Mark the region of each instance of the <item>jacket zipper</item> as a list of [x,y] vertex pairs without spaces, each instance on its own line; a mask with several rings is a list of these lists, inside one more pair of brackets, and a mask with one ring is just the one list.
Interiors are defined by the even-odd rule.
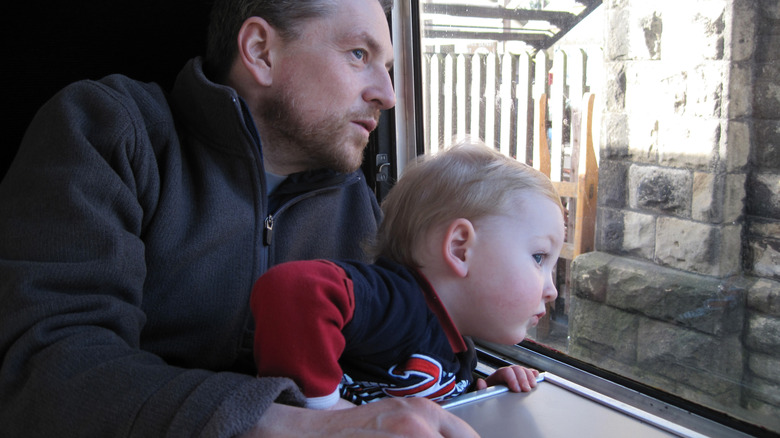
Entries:
[[264,246],[270,246],[272,239],[273,235],[274,217],[271,213],[266,218],[264,222]]
[[275,213],[269,213],[264,220],[263,240],[265,247],[270,247],[273,237],[273,230],[275,221],[287,208],[296,203],[303,200],[317,195],[326,191],[334,190],[343,187],[345,187],[361,180],[360,176],[355,178],[351,178],[334,185],[328,187],[324,187],[295,197],[291,199],[277,209]]

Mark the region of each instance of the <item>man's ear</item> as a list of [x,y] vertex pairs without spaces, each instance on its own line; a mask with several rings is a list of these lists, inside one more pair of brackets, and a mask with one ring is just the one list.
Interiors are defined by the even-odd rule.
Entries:
[[271,49],[278,39],[278,35],[273,27],[266,21],[259,17],[250,17],[243,23],[238,35],[238,56],[239,60],[259,85],[267,86],[271,85],[273,76],[271,71],[272,63]]
[[455,275],[462,277],[466,277],[472,257],[474,244],[476,243],[476,235],[474,227],[471,221],[463,218],[459,218],[451,222],[447,229],[442,247],[445,265],[449,267]]

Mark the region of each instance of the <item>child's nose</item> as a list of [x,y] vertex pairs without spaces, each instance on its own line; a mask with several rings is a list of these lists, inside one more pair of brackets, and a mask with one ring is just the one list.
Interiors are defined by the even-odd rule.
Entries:
[[551,274],[546,282],[543,291],[543,300],[546,302],[551,302],[555,300],[558,296],[558,292]]

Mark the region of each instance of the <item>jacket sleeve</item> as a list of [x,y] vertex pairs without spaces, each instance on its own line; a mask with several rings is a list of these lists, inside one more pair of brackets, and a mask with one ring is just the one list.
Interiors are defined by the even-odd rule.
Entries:
[[[147,322],[142,307],[146,268],[143,232],[145,212],[138,200],[159,191],[159,187],[141,185],[135,178],[138,167],[151,164],[137,155],[137,134],[148,128],[130,117],[122,102],[98,84],[88,82],[69,89],[40,110],[0,188],[0,355],[3,364],[0,373],[0,436],[42,436],[233,436],[252,427],[274,400],[301,403],[300,394],[289,379],[261,379],[234,373],[178,368],[142,348],[141,331]],[[148,99],[165,99],[151,94]]]
[[258,279],[253,289],[251,307],[256,326],[254,346],[255,359],[259,376],[284,376],[292,378],[300,387],[307,398],[322,399],[335,394],[343,374],[338,362],[346,343],[341,329],[352,319],[355,305],[352,284],[343,269],[330,262],[316,260],[283,263],[272,268]]

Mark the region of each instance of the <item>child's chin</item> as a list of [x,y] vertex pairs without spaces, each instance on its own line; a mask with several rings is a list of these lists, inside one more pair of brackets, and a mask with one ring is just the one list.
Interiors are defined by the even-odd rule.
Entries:
[[508,345],[512,345],[517,344],[521,342],[526,338],[527,334],[527,328],[524,328],[511,332],[494,333],[492,336],[484,336],[480,339],[499,344]]
[[506,343],[512,345],[521,343],[526,337],[527,335],[526,329],[521,332],[523,333],[519,333],[515,335],[511,341]]

